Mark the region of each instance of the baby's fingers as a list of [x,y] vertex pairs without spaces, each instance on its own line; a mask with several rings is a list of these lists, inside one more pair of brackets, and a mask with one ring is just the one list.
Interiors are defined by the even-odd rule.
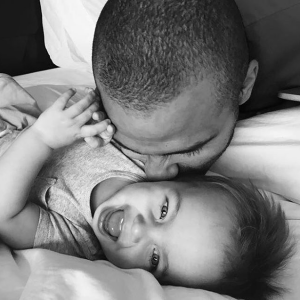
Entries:
[[103,132],[106,131],[107,127],[111,124],[111,120],[107,119],[103,121],[98,123],[89,125],[85,125],[81,127],[81,135],[83,138],[95,136],[99,135]]
[[64,110],[67,104],[70,99],[71,98],[76,94],[76,90],[74,89],[69,89],[68,91],[64,93],[53,103],[52,107],[55,108],[62,110]]
[[102,121],[107,118],[106,114],[102,111],[97,111],[93,113],[92,118],[94,121],[98,122]]
[[74,104],[66,110],[67,115],[71,118],[74,118],[78,116],[84,112],[96,101],[98,102],[99,99],[94,92],[91,92],[88,94],[82,99],[76,103]]
[[115,129],[113,125],[111,124],[107,126],[107,129],[98,135],[84,138],[84,139],[89,146],[93,148],[102,147],[108,144],[111,140],[115,132]]
[[111,124],[107,126],[107,128],[104,132],[100,133],[100,137],[104,140],[106,140],[107,144],[111,140],[115,132],[115,127]]
[[99,104],[96,102],[94,102],[84,111],[75,118],[74,119],[77,123],[78,124],[81,126],[85,124],[92,119],[92,115],[99,109]]
[[102,147],[106,145],[107,144],[106,141],[105,141],[101,138],[97,136],[92,136],[94,137],[88,137],[84,138],[85,141],[89,146],[93,148]]

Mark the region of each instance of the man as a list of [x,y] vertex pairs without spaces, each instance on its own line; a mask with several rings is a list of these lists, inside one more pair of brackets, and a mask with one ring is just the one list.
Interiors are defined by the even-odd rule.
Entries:
[[249,99],[258,71],[258,64],[256,60],[249,61],[248,47],[240,14],[233,0],[214,1],[210,0],[165,0],[161,1],[145,0],[109,0],[102,11],[96,26],[93,45],[93,68],[95,80],[106,112],[116,127],[115,142],[125,154],[143,166],[149,179],[158,180],[172,179],[180,172],[190,171],[205,172],[221,155],[230,143],[238,116],[238,107]]

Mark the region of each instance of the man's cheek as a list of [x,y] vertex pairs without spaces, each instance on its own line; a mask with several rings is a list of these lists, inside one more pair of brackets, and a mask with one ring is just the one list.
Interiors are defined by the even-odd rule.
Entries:
[[188,159],[182,160],[178,163],[179,165],[180,172],[185,173],[190,173],[205,174],[209,169],[212,165],[216,158],[212,157],[204,157],[200,155],[196,156],[195,155],[192,159]]

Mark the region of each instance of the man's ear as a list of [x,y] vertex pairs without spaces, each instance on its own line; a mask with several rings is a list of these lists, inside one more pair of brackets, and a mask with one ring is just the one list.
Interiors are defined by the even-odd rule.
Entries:
[[248,70],[244,81],[242,90],[240,93],[239,101],[239,105],[241,105],[245,103],[250,97],[256,80],[258,72],[259,67],[258,65],[258,61],[256,60],[252,60],[249,64]]

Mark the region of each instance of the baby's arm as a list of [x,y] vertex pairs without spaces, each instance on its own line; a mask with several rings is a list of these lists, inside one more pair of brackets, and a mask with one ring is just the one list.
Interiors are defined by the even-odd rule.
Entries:
[[96,95],[91,93],[77,103],[66,109],[67,101],[76,93],[71,90],[64,94],[49,108],[40,116],[33,126],[24,131],[8,149],[0,159],[0,238],[10,246],[19,249],[29,248],[33,246],[34,239],[39,219],[39,207],[27,200],[29,192],[34,180],[44,163],[51,154],[53,150],[62,147],[69,145],[79,139],[99,134],[107,129],[111,121],[107,120],[91,125],[85,125],[91,118],[93,113],[97,111],[98,107]]

